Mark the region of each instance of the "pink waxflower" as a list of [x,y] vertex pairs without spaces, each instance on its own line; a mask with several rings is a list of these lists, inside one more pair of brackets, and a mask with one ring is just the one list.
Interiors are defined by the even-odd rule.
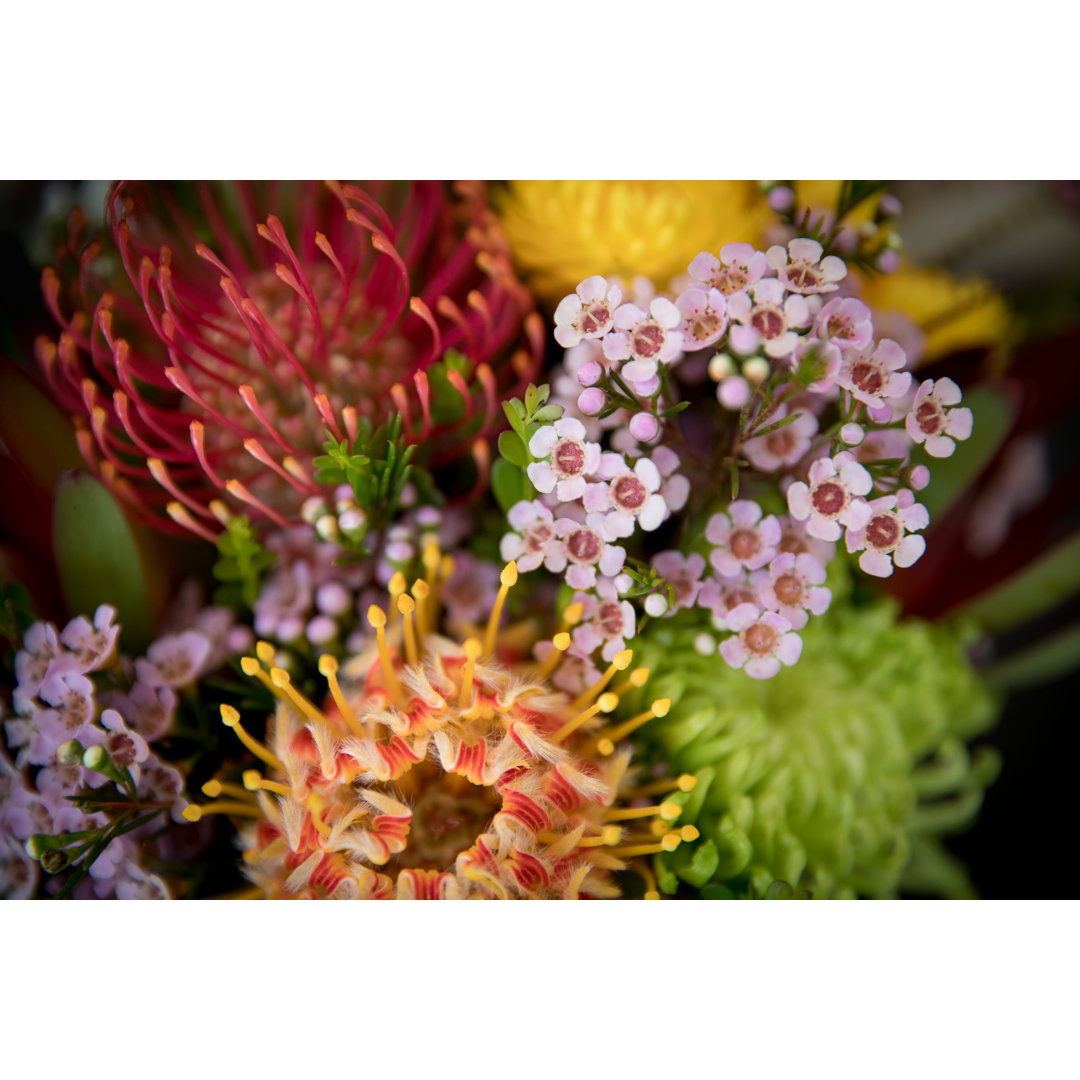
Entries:
[[[743,444],[742,451],[753,466],[763,472],[776,472],[793,466],[810,450],[813,436],[818,432],[818,420],[812,413],[802,410],[797,412],[797,419],[766,435],[749,439]],[[789,415],[788,404],[782,404],[769,417],[766,426],[776,423]]]
[[843,355],[839,347],[829,341],[813,338],[800,338],[791,359],[792,370],[798,370],[805,360],[813,363],[812,374],[816,376],[806,387],[808,394],[838,396],[835,391],[836,379],[843,362]]
[[719,258],[707,252],[700,252],[689,265],[689,273],[693,279],[728,296],[741,291],[760,279],[769,270],[765,254],[756,250],[751,244],[734,242],[723,245]]
[[78,616],[66,625],[60,636],[61,643],[75,654],[81,671],[85,672],[100,669],[111,657],[121,628],[115,622],[117,611],[112,605],[103,604],[96,609],[93,624],[84,616]]
[[609,482],[588,485],[584,500],[585,510],[603,515],[605,527],[613,538],[630,537],[637,523],[645,531],[654,531],[668,515],[668,507],[660,493],[661,477],[656,465],[648,458],[642,456],[631,470],[621,454],[607,453],[602,455],[598,474]]
[[676,471],[681,463],[677,454],[668,447],[662,445],[654,448],[651,457],[662,478],[659,493],[663,498],[669,510],[673,513],[680,511],[686,504],[690,490],[690,482],[686,477]]
[[712,288],[707,290],[699,287],[691,287],[682,292],[674,302],[683,317],[679,329],[683,336],[684,348],[689,351],[705,348],[720,340],[727,328],[727,305],[724,295],[718,289]]
[[827,302],[821,309],[815,321],[815,331],[819,338],[830,341],[841,349],[866,349],[873,337],[874,329],[871,310],[866,304],[854,297],[837,297]]
[[730,504],[729,513],[719,512],[710,517],[705,530],[706,540],[715,547],[709,556],[710,563],[718,573],[727,577],[734,577],[744,569],[752,571],[763,567],[776,556],[781,536],[781,528],[775,516],[771,515],[762,519],[762,508],[751,500],[738,500]]
[[695,603],[702,585],[701,579],[706,565],[705,557],[696,552],[686,555],[674,550],[659,553],[651,559],[652,568],[663,577],[664,581],[673,588],[673,603],[666,613],[670,616],[680,609],[692,607]]
[[508,522],[515,532],[505,534],[500,541],[500,557],[506,561],[515,561],[520,572],[529,572],[545,562],[551,572],[560,572],[566,565],[564,546],[556,535],[554,517],[551,510],[538,501],[521,501],[514,505],[508,513]]
[[575,346],[583,339],[600,339],[613,328],[613,316],[622,299],[622,292],[617,284],[610,284],[602,275],[588,277],[577,286],[576,293],[563,297],[555,311],[554,318],[556,325],[554,335],[558,343],[566,349]]
[[787,499],[791,516],[806,523],[806,531],[819,539],[834,542],[840,538],[842,526],[852,529],[862,529],[869,520],[871,512],[868,503],[861,497],[869,493],[873,485],[870,474],[849,452],[843,451],[834,458],[820,458],[811,464],[809,472],[809,485],[800,481],[788,487]]
[[750,286],[748,291],[732,295],[728,301],[728,315],[736,325],[732,326],[729,337],[732,348],[742,355],[753,353],[764,341],[764,351],[770,358],[777,359],[789,356],[795,349],[800,337],[794,329],[808,326],[812,318],[807,302],[801,295],[790,294],[785,297],[785,288],[777,279],[764,279]]
[[758,592],[765,607],[778,613],[791,624],[793,630],[800,630],[807,624],[809,613],[820,615],[828,608],[831,601],[831,590],[822,586],[826,579],[826,571],[822,563],[809,554],[780,553],[768,565],[768,577],[758,584]]
[[573,644],[580,653],[590,656],[602,645],[601,658],[608,663],[626,647],[625,639],[634,637],[636,623],[634,609],[628,601],[620,601],[615,586],[609,579],[604,578],[597,581],[594,593],[575,592],[574,602],[582,602],[583,614],[581,622],[573,629]]
[[[453,570],[450,576],[444,583],[441,595],[442,602],[447,612],[447,622],[453,628],[475,626],[484,622],[491,610],[500,586],[500,567],[489,561],[473,556],[466,551],[458,551],[453,556]],[[517,569],[522,569],[520,562]]]
[[[625,561],[625,550],[608,542],[614,538],[607,530],[603,514],[588,514],[584,524],[566,516],[555,521],[557,537],[562,541],[562,553],[563,566],[567,566],[565,580],[572,588],[586,590],[594,588],[597,578],[597,569],[601,574],[612,578],[619,574]],[[558,572],[563,568],[549,565],[549,569]]]
[[210,651],[210,644],[206,637],[198,631],[189,630],[178,634],[170,634],[158,639],[150,645],[145,658],[138,658],[135,663],[138,680],[151,686],[183,687],[191,683],[200,673]]
[[784,514],[778,518],[782,529],[782,535],[779,547],[779,552],[797,555],[805,553],[812,555],[823,564],[828,564],[836,554],[836,545],[812,536],[806,531],[805,523]]
[[897,343],[889,339],[884,339],[874,349],[852,350],[845,353],[841,367],[835,378],[836,383],[847,390],[872,409],[882,409],[885,405],[884,399],[901,397],[907,390],[911,381],[911,372],[901,371],[906,362],[906,355]]
[[92,723],[96,712],[94,684],[84,676],[73,671],[67,671],[60,675],[51,675],[43,682],[39,692],[39,698],[53,708],[38,712],[35,718],[39,729],[52,742],[53,750],[63,742],[72,738],[79,738],[86,743],[86,728]]
[[680,357],[683,346],[683,336],[677,329],[683,318],[679,310],[670,300],[658,297],[651,301],[648,312],[634,304],[624,304],[615,312],[614,323],[616,329],[603,339],[604,354],[611,361],[630,360],[621,369],[626,378],[636,383],[648,381],[656,376],[659,363],[671,363]]
[[771,246],[766,253],[766,260],[769,266],[777,272],[779,279],[790,292],[808,295],[838,290],[838,282],[846,277],[847,271],[843,260],[831,255],[822,259],[823,247],[816,241],[805,238],[797,238],[789,241],[786,251],[782,245]]
[[[575,698],[590,687],[595,685],[601,674],[587,655],[583,655],[573,646],[564,654],[551,678],[552,685]],[[534,648],[534,653],[538,661],[542,663],[547,660],[555,648],[550,640],[542,640]]]
[[43,681],[50,675],[59,675],[66,671],[83,672],[77,656],[62,647],[55,626],[51,623],[35,622],[27,631],[23,638],[22,649],[17,652],[15,659],[15,672],[17,685],[13,693],[13,703],[17,711],[23,711],[19,702],[28,702],[37,695]]
[[711,612],[713,625],[720,630],[729,629],[727,622],[727,614],[742,606],[752,606],[758,613],[764,610],[756,582],[748,579],[744,573],[731,580],[720,580],[715,577],[709,577],[701,585],[697,599],[697,605]]
[[894,495],[884,496],[869,503],[871,515],[864,528],[848,531],[845,540],[849,552],[865,549],[859,560],[860,567],[867,573],[879,577],[891,576],[894,564],[904,569],[917,561],[925,551],[925,541],[922,536],[906,535],[926,528],[929,523],[929,514],[925,507],[916,503],[912,491],[905,489]]
[[802,640],[792,630],[791,624],[783,617],[771,611],[761,612],[751,603],[736,608],[727,615],[727,626],[736,634],[719,645],[719,653],[731,667],[744,669],[749,676],[756,679],[773,678],[780,670],[782,664],[789,666],[797,662],[802,650]]
[[586,429],[580,421],[570,417],[564,417],[553,424],[542,427],[533,435],[529,443],[530,454],[538,460],[528,465],[527,473],[535,489],[545,494],[554,490],[559,501],[571,501],[581,498],[585,492],[587,475],[594,475],[599,464],[601,451],[599,444],[586,441]]
[[936,380],[926,380],[918,388],[910,411],[905,418],[905,429],[916,443],[925,443],[926,450],[931,456],[942,458],[951,456],[955,449],[954,439],[965,440],[970,436],[973,424],[972,412],[969,408],[954,408],[962,399],[962,393],[956,383],[948,377]]
[[[109,753],[113,760],[127,769],[135,783],[139,784],[141,763],[147,760],[150,753],[146,740],[136,731],[129,727],[122,716],[114,709],[105,709],[100,716],[101,725],[108,733],[101,743]],[[107,778],[101,774],[86,769],[88,783],[93,787],[98,787],[105,783]]]

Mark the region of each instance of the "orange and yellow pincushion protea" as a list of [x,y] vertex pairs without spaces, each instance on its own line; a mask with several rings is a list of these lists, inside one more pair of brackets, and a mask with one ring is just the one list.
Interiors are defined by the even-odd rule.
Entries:
[[[212,795],[231,794],[236,798],[187,809],[190,820],[214,811],[257,819],[241,832],[247,875],[268,898],[527,899],[611,898],[620,894],[616,871],[698,835],[693,826],[676,827],[679,805],[645,798],[692,785],[692,777],[664,780],[631,791],[628,782],[629,751],[619,745],[635,727],[668,711],[666,699],[619,725],[605,724],[626,689],[645,684],[646,669],[630,671],[631,651],[620,652],[597,682],[574,698],[548,683],[570,641],[565,629],[554,637],[554,648],[543,664],[525,662],[519,627],[500,636],[498,626],[506,595],[518,578],[514,562],[503,569],[501,589],[485,631],[460,643],[433,632],[446,561],[428,551],[429,576],[407,592],[400,574],[390,585],[392,621],[378,605],[368,610],[375,637],[369,648],[342,667],[328,654],[318,664],[330,691],[321,707],[300,693],[264,642],[243,663],[244,670],[270,688],[279,700],[265,746],[246,733],[235,710],[223,705],[222,718],[267,766],[267,776],[252,768],[244,774],[244,788],[214,781],[203,790]],[[636,863],[651,896],[657,896],[648,864]],[[579,604],[567,611],[567,626],[582,616]]]

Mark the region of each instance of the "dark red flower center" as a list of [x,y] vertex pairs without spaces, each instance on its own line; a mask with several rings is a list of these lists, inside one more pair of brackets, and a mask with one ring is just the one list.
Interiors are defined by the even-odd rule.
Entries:
[[614,501],[621,508],[632,512],[640,509],[648,498],[648,491],[643,483],[636,475],[625,474],[615,479],[611,487],[611,494]]
[[567,542],[567,550],[571,557],[579,563],[591,564],[599,559],[603,544],[595,533],[587,529],[579,529],[571,533]]
[[575,477],[582,471],[585,461],[585,450],[583,445],[576,440],[564,439],[557,443],[552,454],[552,463],[556,471],[565,477]]
[[744,561],[750,559],[760,551],[761,543],[756,531],[749,529],[739,529],[732,533],[729,542],[730,549],[737,558]]
[[928,436],[935,434],[941,427],[943,417],[936,404],[930,401],[923,401],[916,409],[916,420],[921,430]]
[[638,357],[644,359],[651,359],[659,353],[665,341],[665,334],[663,328],[653,322],[642,326],[635,331],[632,345],[634,354]]
[[803,594],[803,582],[795,573],[788,573],[779,577],[774,584],[774,591],[781,604],[792,607],[798,604]]
[[816,512],[824,516],[833,516],[839,513],[845,506],[847,497],[845,489],[839,484],[833,481],[825,481],[817,486],[814,490],[811,497],[812,506]]
[[888,550],[895,546],[900,537],[902,530],[894,516],[890,514],[884,514],[873,517],[866,528],[866,540],[870,546],[883,550]]
[[777,639],[777,632],[773,627],[759,622],[748,628],[744,635],[744,641],[747,647],[751,651],[760,655],[765,655],[771,653],[775,647]]
[[760,305],[753,310],[750,321],[752,326],[760,333],[763,338],[770,340],[776,338],[786,330],[786,320],[782,312],[776,307],[769,305]]

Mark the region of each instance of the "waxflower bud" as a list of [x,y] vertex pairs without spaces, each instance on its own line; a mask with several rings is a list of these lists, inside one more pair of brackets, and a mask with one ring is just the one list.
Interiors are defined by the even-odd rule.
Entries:
[[708,366],[708,373],[710,378],[715,382],[719,382],[735,372],[734,364],[732,359],[729,355],[722,353],[717,353],[711,359]]
[[98,772],[117,783],[121,782],[121,777],[114,762],[108,752],[101,746],[92,746],[85,751],[82,758],[82,764],[93,771]]
[[42,867],[48,874],[56,874],[67,868],[70,863],[70,857],[66,851],[55,849],[49,849],[42,854],[40,861]]
[[59,764],[70,766],[81,765],[85,749],[77,739],[70,739],[63,743],[57,748],[56,757]]
[[742,369],[743,376],[752,384],[757,385],[769,378],[770,370],[769,362],[762,357],[752,357],[743,364]]
[[596,387],[591,387],[582,391],[578,398],[578,407],[584,415],[596,415],[603,409],[606,399],[604,392]]

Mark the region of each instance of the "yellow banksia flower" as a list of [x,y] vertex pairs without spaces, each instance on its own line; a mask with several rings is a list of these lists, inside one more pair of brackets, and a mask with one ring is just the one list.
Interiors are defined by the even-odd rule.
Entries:
[[633,865],[646,882],[648,898],[658,898],[651,872],[643,859],[697,838],[697,829],[673,824],[682,810],[673,801],[652,802],[644,797],[677,789],[678,779],[632,790],[625,736],[650,717],[665,714],[669,702],[654,702],[647,713],[616,725],[606,722],[627,689],[644,685],[646,670],[629,671],[631,650],[620,652],[597,682],[574,698],[549,683],[570,641],[565,628],[581,617],[580,604],[569,609],[545,662],[527,662],[521,626],[499,631],[502,607],[518,575],[514,562],[503,568],[500,591],[486,627],[461,642],[437,634],[438,600],[450,562],[431,549],[425,561],[430,573],[408,590],[401,574],[390,582],[390,613],[374,604],[367,613],[375,638],[365,650],[342,665],[326,654],[318,665],[327,685],[326,699],[319,704],[302,694],[275,660],[273,646],[264,641],[241,663],[245,673],[263,682],[279,699],[264,746],[245,731],[236,710],[222,705],[222,719],[267,768],[244,772],[244,786],[213,781],[204,791],[232,798],[189,808],[189,820],[216,812],[252,819],[241,832],[247,876],[267,898],[452,899],[564,899],[617,897],[621,890],[614,873]]
[[754,181],[581,181],[525,180],[513,182],[498,207],[515,258],[536,294],[553,305],[590,275],[618,276],[628,283],[637,275],[649,277],[660,290],[667,287],[672,278],[685,273],[690,262],[700,251],[715,251],[730,241],[755,243],[766,226],[775,219]]

